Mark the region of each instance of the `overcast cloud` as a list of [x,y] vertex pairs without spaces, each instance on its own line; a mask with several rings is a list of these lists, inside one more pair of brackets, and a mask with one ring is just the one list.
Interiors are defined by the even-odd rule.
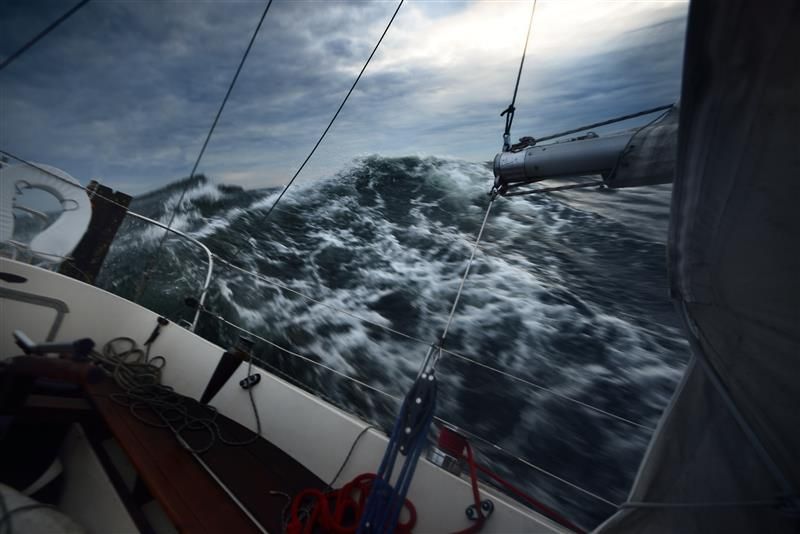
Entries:
[[[0,74],[0,149],[62,168],[83,182],[95,178],[134,195],[187,175],[264,5],[261,1],[215,2],[95,0]],[[502,111],[510,100],[530,9],[528,1],[486,2],[409,1],[404,6],[379,51],[334,128],[301,179],[308,180],[336,172],[355,157],[366,154],[446,156],[476,161],[490,160],[501,145]],[[221,181],[255,188],[285,183],[304,158],[348,89],[392,13],[395,2],[338,2],[275,0],[199,170]],[[521,86],[513,136],[534,136],[677,100],[679,91],[687,3],[674,1],[540,0]],[[4,1],[0,18],[0,56],[5,57],[63,12],[70,3],[55,1]]]

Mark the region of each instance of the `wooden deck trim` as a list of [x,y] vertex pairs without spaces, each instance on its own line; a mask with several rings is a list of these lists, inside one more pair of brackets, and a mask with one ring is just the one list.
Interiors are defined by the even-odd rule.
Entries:
[[98,411],[125,452],[153,497],[158,500],[178,530],[185,533],[206,532],[210,533],[227,532],[260,532],[220,487],[179,443],[169,430],[146,425],[131,415],[130,411],[109,398],[110,391],[103,391],[108,385],[91,387],[90,396]]
[[[160,502],[168,516],[180,532],[232,532],[239,533],[260,532],[256,526],[193,456],[181,446],[171,430],[147,425],[133,416],[128,408],[109,398],[111,394],[119,391],[113,383],[107,382],[87,387],[90,399],[135,468],[152,496]],[[283,512],[287,504],[286,498],[269,492],[292,496],[307,487],[324,488],[323,482],[279,448],[262,438],[248,446],[231,446],[219,443],[201,455],[203,461],[267,531],[277,533],[283,530]],[[240,440],[253,435],[250,431],[219,414],[217,421],[227,439]],[[198,445],[209,438],[201,432],[195,435],[190,432],[183,437],[191,444],[195,437]]]

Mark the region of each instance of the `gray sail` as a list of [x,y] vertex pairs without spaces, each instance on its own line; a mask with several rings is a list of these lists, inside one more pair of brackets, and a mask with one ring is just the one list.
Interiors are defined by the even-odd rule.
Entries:
[[619,156],[611,173],[603,178],[605,185],[612,188],[622,188],[671,183],[674,178],[676,161],[679,118],[679,107],[675,106],[654,122],[634,131],[626,147]]
[[686,374],[662,420],[641,467],[627,505],[597,529],[601,532],[797,532],[800,479],[800,232],[800,145],[796,133],[800,120],[800,2],[777,0],[765,3],[742,0],[694,1],[690,7],[684,67],[677,168],[673,193],[669,251],[671,289],[691,340],[693,357]]

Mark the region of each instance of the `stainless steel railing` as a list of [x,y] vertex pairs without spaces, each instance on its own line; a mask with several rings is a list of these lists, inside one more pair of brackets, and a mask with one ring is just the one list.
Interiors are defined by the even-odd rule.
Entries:
[[[214,256],[210,249],[200,241],[185,233],[170,226],[130,210],[127,206],[121,204],[112,199],[102,196],[95,190],[90,190],[86,187],[67,180],[60,176],[41,166],[5,151],[0,151],[7,158],[9,157],[31,167],[36,169],[45,174],[71,186],[82,190],[92,197],[100,198],[125,210],[126,214],[150,224],[154,225],[174,234],[194,244],[202,249],[207,259],[207,270],[205,279],[198,299],[199,305],[189,328],[190,331],[194,332],[198,323],[201,311],[206,299],[212,278],[214,266]],[[24,206],[14,206],[16,208],[48,221],[48,215]],[[12,241],[12,245],[19,249],[23,244]],[[7,166],[7,161],[2,164]]]

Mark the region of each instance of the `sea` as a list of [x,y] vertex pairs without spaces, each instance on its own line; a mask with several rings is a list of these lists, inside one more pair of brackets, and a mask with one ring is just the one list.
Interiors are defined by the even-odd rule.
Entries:
[[[666,265],[670,186],[654,186],[630,190],[585,189],[496,199],[454,317],[437,370],[440,387],[436,416],[471,433],[479,461],[588,530],[616,511],[610,503],[624,502],[650,439],[687,363],[689,351],[669,297]],[[197,333],[227,348],[242,334],[254,340],[258,365],[383,428],[390,429],[401,397],[409,390],[428,349],[442,333],[485,212],[493,179],[490,164],[432,157],[386,157],[375,155],[358,158],[334,175],[295,185],[267,218],[266,213],[280,191],[276,188],[250,189],[219,183],[212,175],[181,180],[134,199],[130,209],[166,223],[195,238],[241,270],[217,261]],[[101,287],[149,307],[175,322],[191,321],[207,268],[205,253],[195,244],[171,235],[159,249],[164,230],[128,217],[116,237],[97,282]]]

